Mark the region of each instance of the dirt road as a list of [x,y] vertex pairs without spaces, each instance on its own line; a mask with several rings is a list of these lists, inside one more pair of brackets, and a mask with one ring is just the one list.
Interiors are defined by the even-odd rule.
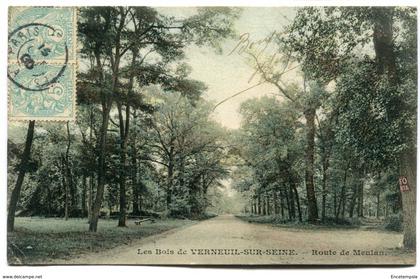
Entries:
[[145,238],[127,245],[99,253],[86,255],[70,260],[53,261],[53,264],[194,264],[413,264],[415,260],[414,253],[406,253],[394,248],[402,246],[402,234],[374,231],[360,230],[328,229],[306,230],[274,227],[269,225],[251,224],[232,216],[221,216],[187,227],[176,229],[156,236]]

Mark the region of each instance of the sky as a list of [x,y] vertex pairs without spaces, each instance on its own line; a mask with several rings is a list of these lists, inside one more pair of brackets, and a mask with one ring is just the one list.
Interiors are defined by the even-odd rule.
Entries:
[[[255,41],[263,39],[270,36],[273,31],[281,32],[286,24],[290,23],[294,16],[295,12],[295,8],[273,7],[263,7],[259,8],[251,7],[247,7],[242,10],[240,18],[236,21],[235,26],[238,38],[234,39],[229,39],[222,42],[223,53],[219,54],[214,50],[210,48],[193,46],[186,51],[186,56],[187,62],[192,68],[191,78],[202,81],[207,85],[208,89],[203,98],[217,103],[234,94],[257,84],[260,80],[256,77],[250,81],[250,78],[255,72],[247,60],[245,54],[240,54],[236,51],[230,54],[238,43],[241,35],[249,33],[249,41]],[[215,110],[214,118],[224,126],[231,129],[239,128],[241,119],[239,112],[240,103],[248,99],[265,95],[271,95],[280,96],[279,92],[273,85],[265,84],[261,84],[229,100],[218,106]],[[188,16],[195,12],[190,8],[178,8],[167,10],[168,13],[178,16]]]

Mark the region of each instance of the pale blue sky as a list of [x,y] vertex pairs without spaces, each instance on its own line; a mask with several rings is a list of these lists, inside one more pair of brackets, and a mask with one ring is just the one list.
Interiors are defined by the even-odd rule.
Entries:
[[[254,71],[247,61],[246,57],[237,53],[228,54],[237,45],[239,37],[233,41],[233,39],[227,40],[222,43],[223,53],[218,55],[214,50],[207,48],[190,47],[187,52],[187,59],[188,63],[193,69],[191,76],[195,79],[205,82],[208,87],[205,98],[213,101],[217,103],[226,98],[259,82],[255,77],[250,83],[249,80]],[[289,8],[263,7],[259,8],[249,7],[243,7],[241,17],[237,20],[235,25],[238,35],[249,33],[250,42],[263,39],[270,35],[274,31],[281,32],[286,24],[294,17],[295,12],[295,8]],[[280,95],[274,86],[266,84],[262,84],[218,106],[215,111],[215,118],[225,126],[229,128],[238,128],[240,124],[239,104],[247,99],[268,94]],[[187,8],[178,7],[174,8],[163,8],[164,13],[173,15],[186,17],[194,13],[194,8]]]

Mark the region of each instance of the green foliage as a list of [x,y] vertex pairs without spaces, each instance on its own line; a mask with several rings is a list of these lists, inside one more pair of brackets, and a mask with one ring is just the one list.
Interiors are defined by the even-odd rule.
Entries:
[[403,230],[403,219],[401,215],[402,214],[395,214],[388,216],[385,221],[384,224],[385,229],[392,231],[397,231],[399,232]]
[[[299,112],[290,107],[290,103],[282,103],[275,98],[269,97],[260,97],[262,98],[248,100],[242,104],[241,111],[243,118],[242,129],[234,136],[235,148],[235,152],[238,157],[239,167],[233,172],[234,180],[233,187],[237,190],[246,194],[251,201],[265,199],[269,196],[275,195],[272,201],[275,204],[284,199],[290,195],[291,199],[295,199],[294,194],[289,192],[291,187],[296,187],[300,181],[300,171],[302,167],[301,160],[303,155],[300,141],[302,136],[301,131],[303,126],[298,120]],[[291,213],[290,218],[294,215]]]
[[[368,61],[363,61],[349,67],[346,72],[342,75],[337,83],[337,91],[338,121],[339,127],[336,128],[338,141],[343,144],[350,146],[355,150],[357,156],[365,161],[369,161],[377,167],[382,167],[391,163],[406,146],[408,131],[412,130],[414,122],[413,106],[415,107],[411,96],[413,91],[404,86],[394,87],[388,81],[377,74],[376,65]],[[404,104],[400,101],[404,99]]]
[[347,61],[352,59],[357,51],[358,51],[371,41],[370,33],[371,25],[370,21],[372,8],[358,7],[306,7],[298,10],[298,12],[292,23],[287,28],[287,35],[282,40],[282,45],[289,49],[304,66],[303,69],[310,79],[321,80],[328,82],[334,79],[342,73],[342,67]]
[[155,91],[149,97],[158,104],[152,120],[152,128],[149,135],[155,142],[151,150],[152,160],[162,166],[163,184],[167,197],[166,206],[172,216],[193,216],[203,214],[208,204],[206,199],[206,195],[209,188],[215,186],[227,173],[222,161],[225,155],[223,144],[223,137],[224,131],[222,127],[211,119],[212,106],[203,100],[193,101],[185,97],[180,93],[175,93],[168,94],[163,92]]
[[[284,177],[294,177],[294,181],[301,183],[300,174],[310,158],[301,151],[308,149],[308,143],[303,140],[303,135],[310,128],[315,128],[315,188],[324,221],[331,220],[336,223],[346,220],[347,216],[357,221],[366,214],[379,216],[388,214],[391,207],[394,213],[401,209],[399,194],[396,184],[401,154],[414,146],[417,102],[416,37],[416,9],[402,7],[300,7],[295,17],[283,34],[274,36],[281,58],[269,63],[258,61],[260,56],[251,52],[247,54],[254,59],[253,64],[263,80],[276,86],[282,96],[286,98],[285,107],[303,113],[315,111],[315,127],[295,125],[290,129],[295,137],[287,138],[288,133],[279,123],[285,123],[286,117],[276,118],[274,111],[260,110],[262,102],[250,101],[242,105],[243,123],[236,140],[243,144],[233,153],[245,162],[235,173],[240,179],[235,184],[237,190],[254,193],[248,195],[253,207],[256,201],[266,208],[266,203],[275,201],[275,197],[266,201],[267,190],[272,196],[278,188],[286,192],[288,181]],[[299,63],[304,84],[288,84],[281,78],[286,68]],[[387,32],[392,36],[387,44],[393,48],[385,53],[379,42],[388,22],[392,27]],[[396,70],[392,69],[392,59],[395,59]],[[273,134],[271,138],[265,140],[267,134]],[[287,158],[290,153],[293,159]]]
[[241,11],[239,8],[222,7],[201,7],[197,8],[198,12],[197,14],[185,20],[182,31],[184,36],[191,40],[194,40],[196,44],[200,46],[204,45],[208,45],[212,47],[221,54],[222,51],[221,44],[221,39],[232,38],[236,35],[234,31],[234,21],[239,18]]

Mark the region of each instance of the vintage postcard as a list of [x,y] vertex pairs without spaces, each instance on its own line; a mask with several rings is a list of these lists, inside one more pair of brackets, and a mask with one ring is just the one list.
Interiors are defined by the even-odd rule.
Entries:
[[184,7],[116,6],[76,7],[28,6],[8,8],[8,146],[7,253],[9,265],[302,265],[415,265],[416,258],[417,9],[409,6],[363,7],[322,6],[280,7]]

